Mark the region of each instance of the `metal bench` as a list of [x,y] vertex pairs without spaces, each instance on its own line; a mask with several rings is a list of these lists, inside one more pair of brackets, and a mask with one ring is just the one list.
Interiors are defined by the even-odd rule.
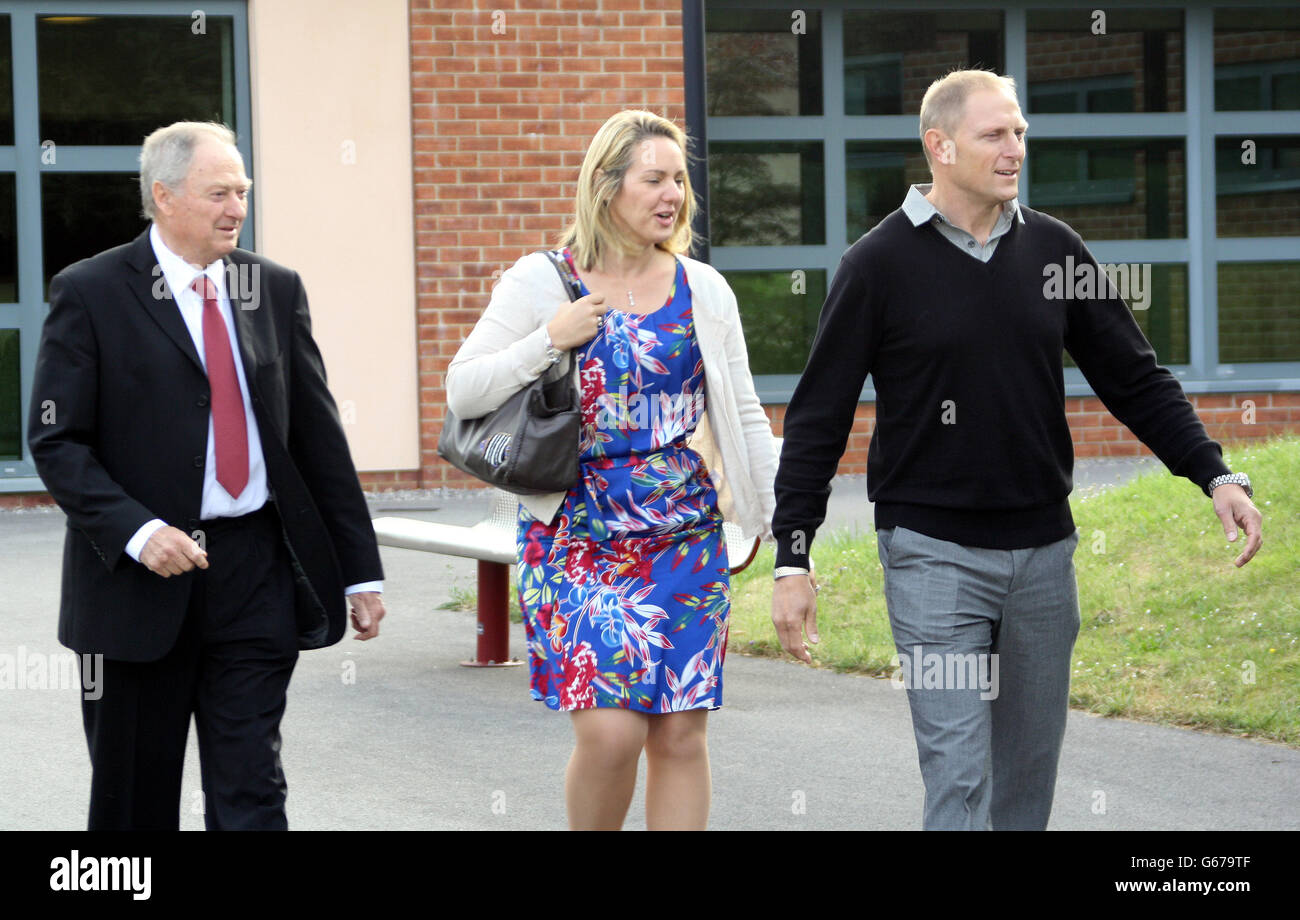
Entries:
[[[473,559],[477,560],[477,645],[475,660],[460,662],[468,667],[501,667],[521,664],[509,656],[509,566],[515,563],[517,554],[516,527],[518,508],[518,496],[495,489],[491,509],[486,518],[471,526],[452,525],[395,517],[377,517],[372,522],[378,541],[382,545]],[[732,575],[744,569],[753,559],[759,544],[758,539],[746,540],[737,525],[726,521],[724,528],[729,557],[733,561]]]

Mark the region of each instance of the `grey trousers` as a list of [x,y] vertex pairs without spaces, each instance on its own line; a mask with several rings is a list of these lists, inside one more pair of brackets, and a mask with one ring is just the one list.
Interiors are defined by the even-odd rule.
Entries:
[[924,829],[1044,829],[1049,819],[1067,712],[1071,656],[1080,621],[1073,561],[1078,532],[1050,545],[1025,549],[1001,550],[963,546],[898,527],[878,532],[878,551],[884,570],[886,603],[899,659],[894,681],[907,689],[925,792],[923,824]]

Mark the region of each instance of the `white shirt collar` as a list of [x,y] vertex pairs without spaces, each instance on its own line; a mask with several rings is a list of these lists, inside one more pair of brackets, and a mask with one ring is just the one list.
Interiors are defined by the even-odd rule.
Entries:
[[170,289],[176,296],[179,292],[189,289],[200,274],[206,275],[216,288],[219,301],[226,297],[225,274],[225,264],[223,259],[216,260],[200,271],[168,247],[163,240],[156,224],[150,224],[150,241],[159,265]]

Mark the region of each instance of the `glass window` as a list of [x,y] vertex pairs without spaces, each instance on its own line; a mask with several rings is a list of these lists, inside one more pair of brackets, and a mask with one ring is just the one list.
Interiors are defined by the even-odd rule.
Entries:
[[818,142],[712,142],[708,146],[710,198],[710,243],[715,246],[818,245],[825,243],[824,165],[823,144]]
[[12,145],[14,141],[11,24],[10,16],[0,16],[0,145]]
[[19,329],[0,329],[0,460],[17,460],[22,458],[21,417],[21,387],[19,349]]
[[1186,171],[1183,139],[1151,139],[1059,140],[1035,140],[1028,144],[1029,205],[1064,221],[1087,240],[1162,239],[1186,237]]
[[1221,263],[1218,267],[1218,317],[1219,361],[1226,364],[1260,362],[1300,361],[1300,302],[1295,294],[1300,288],[1300,262],[1256,262],[1252,263]]
[[1084,7],[1060,10],[1029,10],[1027,17],[1028,112],[1035,113],[1075,113],[1183,111],[1184,106],[1183,83],[1183,14],[1181,10],[1097,10]]
[[[1183,264],[1130,264],[1121,268],[1128,274],[1127,282],[1117,270],[1115,277],[1139,327],[1155,351],[1158,361],[1165,366],[1190,363],[1188,312],[1189,295],[1187,266]],[[1064,365],[1071,367],[1077,366],[1066,352]]]
[[954,69],[979,68],[1004,72],[1003,17],[999,10],[951,11],[912,10],[883,12],[846,11],[843,18],[844,88],[844,110],[846,115],[897,115],[919,113],[922,96],[931,83]]
[[17,271],[18,256],[17,237],[16,178],[12,173],[5,174],[0,173],[0,303],[14,303],[18,301]]
[[814,336],[820,311],[826,297],[826,272],[822,270],[802,270],[762,272],[754,271],[728,271],[722,273],[736,295],[742,321],[752,374],[800,374],[804,369]]
[[1293,6],[1285,8],[1240,8],[1214,10],[1215,108],[1220,111],[1300,110],[1300,7]]
[[901,206],[911,185],[931,183],[930,171],[918,141],[883,142],[851,141],[846,144],[846,196],[847,238],[851,243],[870,230],[885,217]]
[[705,22],[706,35],[707,107],[709,116],[801,116],[822,114],[822,73],[820,14],[816,11],[748,11],[708,9]]
[[1221,137],[1216,139],[1216,228],[1219,237],[1300,236],[1300,136]]
[[137,145],[154,129],[178,120],[216,121],[234,125],[233,21],[228,17],[198,18],[170,16],[43,16],[37,20],[38,85],[41,139],[68,145]]
[[[44,253],[44,281],[47,294],[50,279],[68,265],[112,247],[130,242],[148,225],[141,214],[139,177],[126,173],[44,173],[41,177],[42,233]],[[92,221],[86,215],[95,215]]]

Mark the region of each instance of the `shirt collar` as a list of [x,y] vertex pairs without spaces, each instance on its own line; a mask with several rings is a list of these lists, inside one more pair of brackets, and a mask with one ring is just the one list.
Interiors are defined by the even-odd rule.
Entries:
[[159,266],[173,294],[189,289],[200,274],[206,275],[216,288],[219,302],[226,297],[224,260],[220,259],[214,261],[200,271],[168,247],[163,240],[156,224],[150,224],[150,240]]
[[[934,186],[930,184],[915,184],[911,186],[902,205],[903,212],[914,225],[918,227],[930,221],[936,216],[948,223],[947,218],[943,216],[925,196]],[[1009,218],[1013,213],[1020,224],[1025,222],[1018,204],[1018,198],[1014,198],[1004,204],[1002,214],[1004,218]]]

